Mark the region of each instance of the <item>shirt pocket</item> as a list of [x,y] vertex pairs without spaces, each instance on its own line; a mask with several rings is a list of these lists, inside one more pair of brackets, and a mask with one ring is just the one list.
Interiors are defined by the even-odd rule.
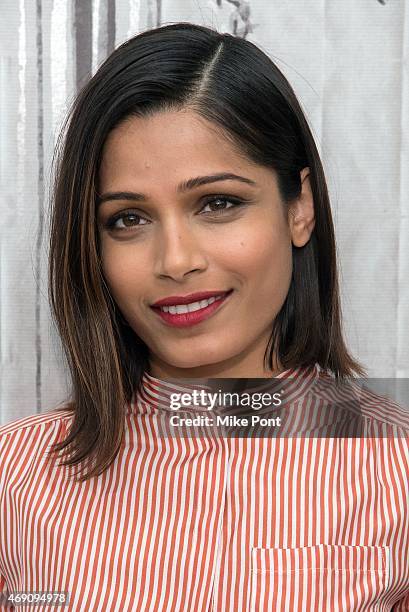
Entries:
[[264,612],[274,610],[280,612],[301,611],[336,612],[379,611],[390,609],[385,604],[389,575],[389,546],[348,545],[334,544],[317,544],[317,545],[295,548],[252,548],[251,557],[250,612]]

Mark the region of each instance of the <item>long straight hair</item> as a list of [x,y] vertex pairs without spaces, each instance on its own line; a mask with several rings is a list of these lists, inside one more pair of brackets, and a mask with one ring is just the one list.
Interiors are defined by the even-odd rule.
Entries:
[[72,377],[71,402],[62,410],[73,409],[74,416],[69,434],[65,440],[53,446],[52,451],[70,453],[70,458],[61,465],[82,465],[79,481],[101,474],[112,463],[120,449],[124,431],[124,408],[140,385],[143,373],[148,369],[148,348],[131,327],[126,325],[104,279],[96,221],[97,181],[103,146],[109,133],[130,116],[145,117],[161,111],[188,108],[219,127],[227,139],[247,158],[277,173],[279,190],[285,206],[301,193],[300,171],[308,166],[315,211],[315,226],[310,239],[304,247],[292,247],[293,269],[289,291],[281,310],[272,322],[272,330],[263,362],[272,369],[273,350],[284,368],[318,364],[339,379],[356,374],[362,376],[366,370],[348,353],[342,333],[334,232],[327,186],[321,161],[309,126],[294,92],[288,81],[271,59],[250,41],[203,26],[182,22],[146,31],[130,39],[115,50],[83,88],[74,102],[59,138],[55,153],[55,173],[50,220],[49,291],[51,308]]

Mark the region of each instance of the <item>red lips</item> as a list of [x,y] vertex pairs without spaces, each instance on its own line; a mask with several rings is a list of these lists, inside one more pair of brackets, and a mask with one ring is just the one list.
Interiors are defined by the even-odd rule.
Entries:
[[200,301],[206,299],[213,297],[224,295],[230,293],[233,289],[226,291],[209,291],[194,293],[183,296],[171,296],[157,301],[150,306],[156,307],[187,304]]
[[[231,290],[220,297],[207,306],[191,312],[179,313],[172,313],[163,311],[161,307],[152,307],[156,315],[160,317],[164,323],[172,327],[183,328],[194,326],[211,317],[218,311],[223,309],[223,305],[228,302],[233,291]],[[176,299],[180,300],[180,296]],[[192,294],[197,296],[199,294]]]

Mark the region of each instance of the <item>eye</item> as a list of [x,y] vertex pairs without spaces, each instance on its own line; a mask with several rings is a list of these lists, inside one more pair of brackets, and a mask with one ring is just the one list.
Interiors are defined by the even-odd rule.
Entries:
[[[145,226],[146,223],[141,224],[134,221],[141,220],[147,221],[144,218],[137,214],[132,211],[123,211],[115,215],[114,215],[107,221],[106,226],[108,229],[121,231],[138,227]],[[117,224],[118,220],[122,222],[122,226]],[[130,221],[130,223],[124,223],[124,219],[126,221]]]
[[[106,221],[105,226],[108,230],[121,232],[144,227],[150,223],[147,219],[136,213],[131,209],[129,209],[115,214]],[[205,204],[201,210],[202,211],[208,207],[217,207],[213,210],[202,212],[206,216],[213,216],[226,215],[249,202],[249,201],[230,196],[216,195],[205,199]]]
[[207,214],[221,214],[235,209],[245,204],[245,202],[236,198],[228,196],[224,196],[220,195],[221,196],[214,196],[208,199],[204,207],[205,208],[208,206],[212,206],[217,203],[224,203],[231,204],[229,208],[217,206],[215,210],[210,211],[210,213],[204,213]]

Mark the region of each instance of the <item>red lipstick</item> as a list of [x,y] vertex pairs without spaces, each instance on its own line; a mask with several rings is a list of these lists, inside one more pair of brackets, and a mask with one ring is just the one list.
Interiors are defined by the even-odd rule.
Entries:
[[[156,303],[151,307],[165,323],[175,327],[188,327],[197,324],[213,315],[229,297],[233,291],[233,289],[223,294],[220,292],[205,292],[193,294],[184,297],[182,301],[180,296],[176,297],[172,296]],[[218,298],[212,304],[191,312],[181,313],[174,313],[166,312],[160,309],[159,304],[164,306],[180,304],[181,305],[210,298],[214,297]]]
[[153,307],[175,305],[182,305],[187,304],[222,295],[228,293],[227,291],[206,291],[202,292],[193,293],[183,296],[171,296],[157,301],[151,305]]

